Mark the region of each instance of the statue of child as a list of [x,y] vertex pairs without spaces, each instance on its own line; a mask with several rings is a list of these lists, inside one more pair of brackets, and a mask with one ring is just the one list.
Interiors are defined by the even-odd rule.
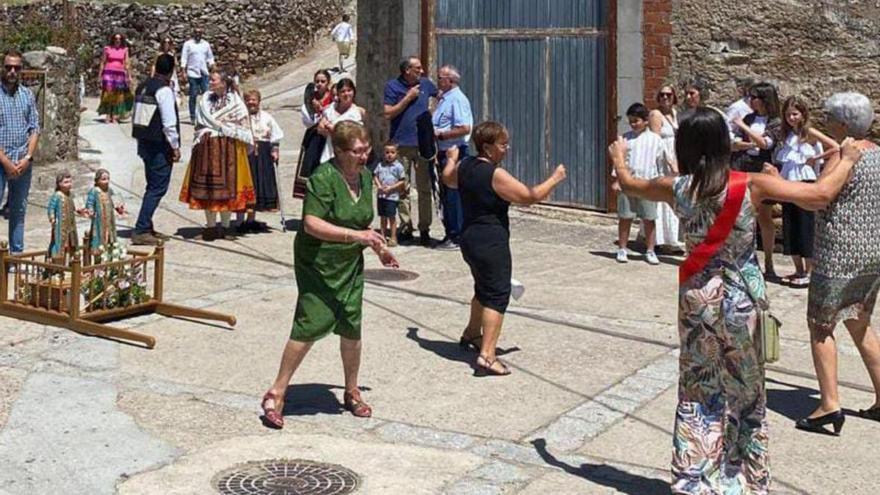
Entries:
[[48,217],[52,230],[51,240],[48,253],[51,260],[60,259],[63,263],[68,255],[72,255],[79,246],[75,215],[88,216],[87,210],[83,209],[77,210],[71,195],[71,189],[73,184],[71,172],[65,170],[60,172],[56,175],[56,190],[50,198],[47,208]]
[[116,206],[113,199],[114,193],[110,185],[110,173],[105,169],[98,169],[95,174],[95,181],[94,186],[89,192],[87,197],[86,208],[89,217],[91,217],[90,240],[89,248],[93,255],[97,256],[108,249],[108,246],[117,242],[116,223],[116,214],[123,215],[127,214],[124,203]]

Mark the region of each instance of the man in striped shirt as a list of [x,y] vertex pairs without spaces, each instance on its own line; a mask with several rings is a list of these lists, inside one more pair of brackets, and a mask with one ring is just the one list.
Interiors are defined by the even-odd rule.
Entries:
[[7,187],[9,191],[9,211],[8,234],[11,253],[16,254],[24,251],[24,224],[32,172],[32,160],[37,144],[39,133],[39,119],[36,108],[34,94],[27,88],[20,85],[20,74],[23,68],[21,54],[13,50],[5,52],[0,85],[0,166],[0,205]]

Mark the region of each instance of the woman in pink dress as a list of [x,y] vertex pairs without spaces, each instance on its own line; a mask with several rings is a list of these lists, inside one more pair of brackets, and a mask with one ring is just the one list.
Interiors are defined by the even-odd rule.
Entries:
[[100,69],[102,94],[97,114],[107,116],[106,123],[118,122],[119,118],[129,113],[132,109],[134,101],[134,96],[131,90],[132,85],[129,53],[125,38],[121,33],[117,33],[112,36],[110,45],[104,47]]

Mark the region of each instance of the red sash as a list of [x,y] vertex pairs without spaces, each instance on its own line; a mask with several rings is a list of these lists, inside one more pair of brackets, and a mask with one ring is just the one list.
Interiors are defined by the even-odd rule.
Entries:
[[708,232],[703,242],[693,248],[679,270],[679,283],[683,284],[696,274],[703,270],[710,261],[725,243],[734,225],[742,206],[748,182],[748,174],[743,172],[731,171],[729,177],[727,195],[722,208]]

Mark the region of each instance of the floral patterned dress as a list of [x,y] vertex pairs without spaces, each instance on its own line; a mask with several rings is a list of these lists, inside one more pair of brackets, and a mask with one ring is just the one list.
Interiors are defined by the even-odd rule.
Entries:
[[[764,370],[751,339],[757,323],[757,312],[751,294],[765,307],[766,303],[764,282],[755,255],[755,215],[748,191],[734,226],[725,244],[704,269],[681,286],[679,296],[679,330],[681,342],[679,397],[673,439],[672,492],[692,494],[767,494],[770,482]],[[692,176],[682,176],[675,180],[674,191],[675,201],[674,208],[681,221],[688,250],[702,242],[720,210],[721,201],[695,203],[688,194]]]

